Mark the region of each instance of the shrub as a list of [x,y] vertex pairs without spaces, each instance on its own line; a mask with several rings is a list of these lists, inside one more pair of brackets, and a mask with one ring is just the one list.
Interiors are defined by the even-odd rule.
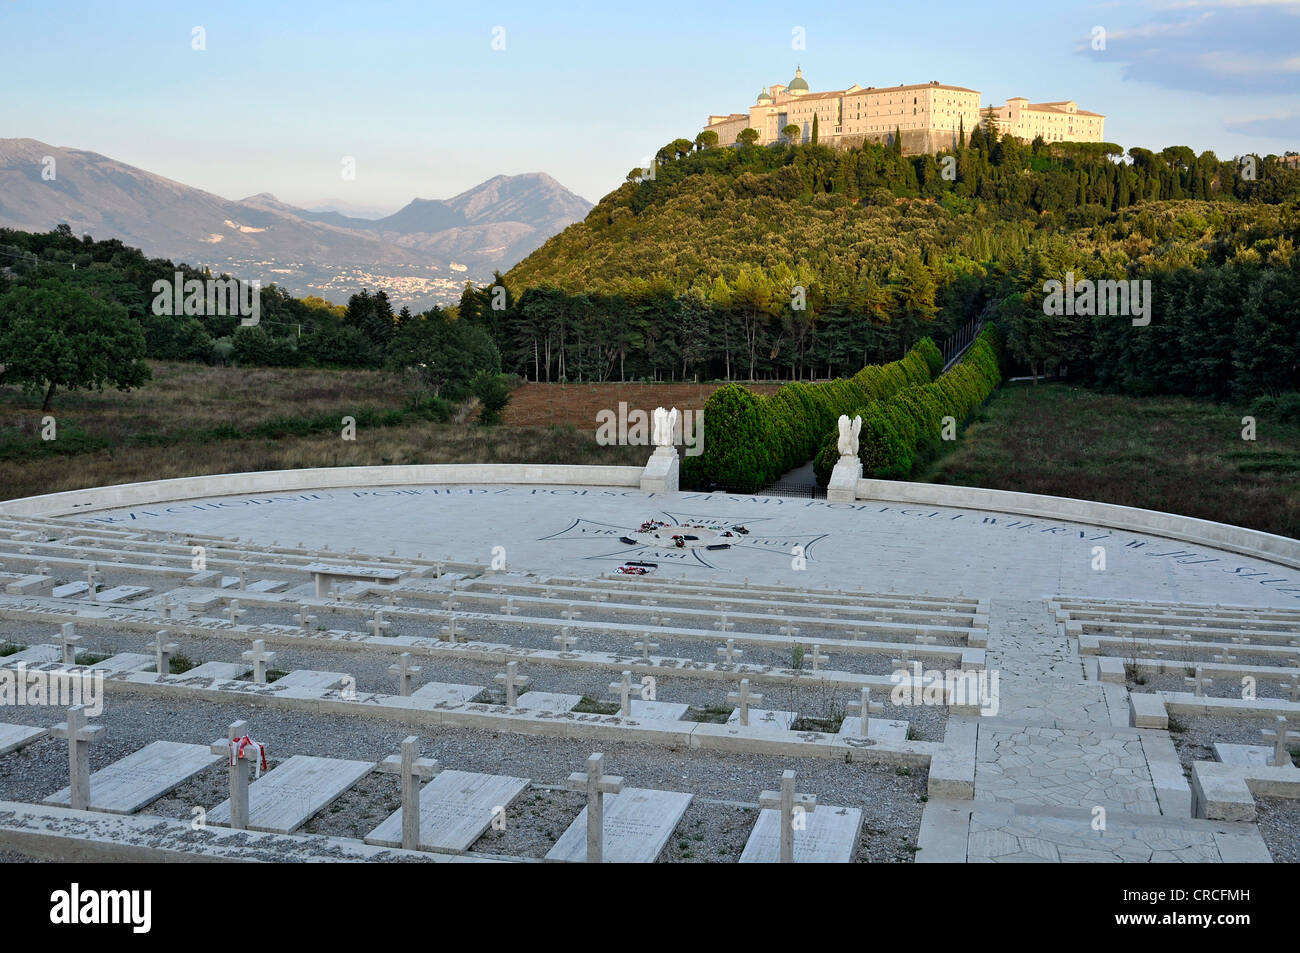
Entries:
[[[790,470],[812,459],[819,476],[824,469],[827,479],[837,457],[838,418],[871,401],[887,399],[904,388],[927,384],[931,379],[931,368],[942,365],[941,353],[929,338],[923,338],[903,359],[889,364],[867,366],[852,377],[817,383],[790,382],[770,397],[754,394],[737,384],[727,384],[714,392],[703,407],[708,433],[703,454],[683,461],[683,475],[689,485],[754,487],[769,484]],[[825,448],[828,433],[833,435],[829,452]]]
[[[861,414],[863,422],[859,439],[859,456],[865,475],[885,479],[900,479],[909,476],[915,468],[937,457],[941,449],[942,419],[948,415],[963,423],[984,401],[1000,382],[1000,338],[994,325],[988,325],[958,364],[935,380],[902,388],[882,399],[872,400],[854,414]],[[814,462],[814,469],[821,484],[827,483],[838,455],[838,435],[837,431],[824,440]],[[926,357],[926,349],[919,345],[913,354],[926,359],[930,367],[937,354]],[[869,374],[864,377],[873,387],[878,375]],[[914,369],[902,368],[905,373]]]

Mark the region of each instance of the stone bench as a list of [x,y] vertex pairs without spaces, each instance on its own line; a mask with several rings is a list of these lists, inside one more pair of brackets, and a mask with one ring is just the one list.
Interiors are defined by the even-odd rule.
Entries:
[[1161,696],[1155,694],[1132,692],[1130,696],[1130,726],[1137,728],[1151,728],[1168,730],[1168,715],[1164,700]]
[[1300,797],[1300,772],[1293,767],[1243,766],[1202,761],[1192,764],[1193,816],[1213,820],[1254,822],[1256,815],[1255,796],[1269,796],[1294,799]]
[[336,566],[325,564],[311,564],[299,568],[313,576],[316,598],[328,598],[330,584],[335,581],[396,583],[402,579],[404,573],[399,570],[382,569],[360,566]]

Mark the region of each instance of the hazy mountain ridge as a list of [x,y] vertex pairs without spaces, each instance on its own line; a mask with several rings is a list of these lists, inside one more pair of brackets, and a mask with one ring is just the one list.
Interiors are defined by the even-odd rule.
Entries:
[[148,254],[276,283],[298,294],[315,293],[338,300],[350,285],[377,288],[390,276],[406,301],[453,301],[465,279],[487,280],[494,269],[507,269],[555,233],[585,216],[591,205],[542,173],[495,177],[448,200],[416,199],[394,214],[378,220],[355,218],[334,211],[312,212],[287,204],[266,192],[233,201],[89,151],[52,146],[32,139],[0,139],[0,225],[41,232],[66,222],[77,234],[88,232],[98,239],[116,237]]

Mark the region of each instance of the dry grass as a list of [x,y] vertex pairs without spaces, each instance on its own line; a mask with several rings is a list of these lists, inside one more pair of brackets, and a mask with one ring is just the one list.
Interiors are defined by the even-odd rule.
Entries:
[[[718,382],[698,383],[648,383],[628,382],[567,384],[526,382],[515,390],[506,413],[506,424],[516,426],[540,426],[567,425],[583,430],[596,430],[596,413],[608,409],[617,413],[620,402],[627,402],[628,412],[639,409],[648,413],[657,407],[676,407],[681,410],[700,410],[711,393],[722,385]],[[780,383],[757,383],[744,385],[757,393],[772,394],[780,387]]]
[[[58,426],[58,440],[48,443],[41,441],[39,401],[11,388],[0,390],[0,497],[9,498],[103,485],[219,473],[314,467],[428,463],[552,463],[636,465],[645,463],[646,448],[596,445],[593,434],[568,428],[480,427],[465,423],[435,423],[402,413],[412,396],[400,380],[379,371],[260,368],[241,369],[153,362],[154,380],[139,391],[57,394],[52,411]],[[366,412],[377,420],[387,412],[396,425],[358,424],[355,441],[341,440],[341,418],[347,414],[364,421]],[[284,425],[282,436],[250,435],[252,428]]]
[[1138,398],[1095,393],[1082,388],[1053,384],[1017,384],[1000,389],[951,454],[944,456],[920,478],[927,482],[958,484],[1070,497],[1145,508],[1228,523],[1292,537],[1300,537],[1300,426],[1259,418],[1256,441],[1241,440],[1241,418],[1249,412],[1247,407],[1174,397]]

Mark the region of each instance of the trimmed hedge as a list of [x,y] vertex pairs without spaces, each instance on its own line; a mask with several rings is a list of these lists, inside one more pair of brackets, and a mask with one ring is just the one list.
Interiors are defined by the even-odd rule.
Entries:
[[783,386],[770,397],[756,394],[737,384],[727,384],[715,391],[704,404],[704,419],[707,430],[703,453],[683,460],[683,477],[688,484],[746,487],[766,485],[816,456],[827,432],[837,433],[837,417],[873,402],[884,400],[904,389],[927,384],[942,367],[942,355],[930,338],[922,338],[904,358],[891,364],[866,366],[852,377],[814,383],[795,381]]
[[[886,397],[872,400],[848,416],[862,415],[863,422],[859,439],[859,455],[865,475],[885,479],[905,478],[911,474],[919,459],[932,457],[937,453],[942,437],[942,418],[951,415],[960,425],[984,402],[1000,382],[1001,339],[995,326],[990,324],[982,332],[958,364],[932,381],[901,389]],[[824,441],[813,463],[819,483],[826,486],[838,457],[838,427],[833,427]]]

